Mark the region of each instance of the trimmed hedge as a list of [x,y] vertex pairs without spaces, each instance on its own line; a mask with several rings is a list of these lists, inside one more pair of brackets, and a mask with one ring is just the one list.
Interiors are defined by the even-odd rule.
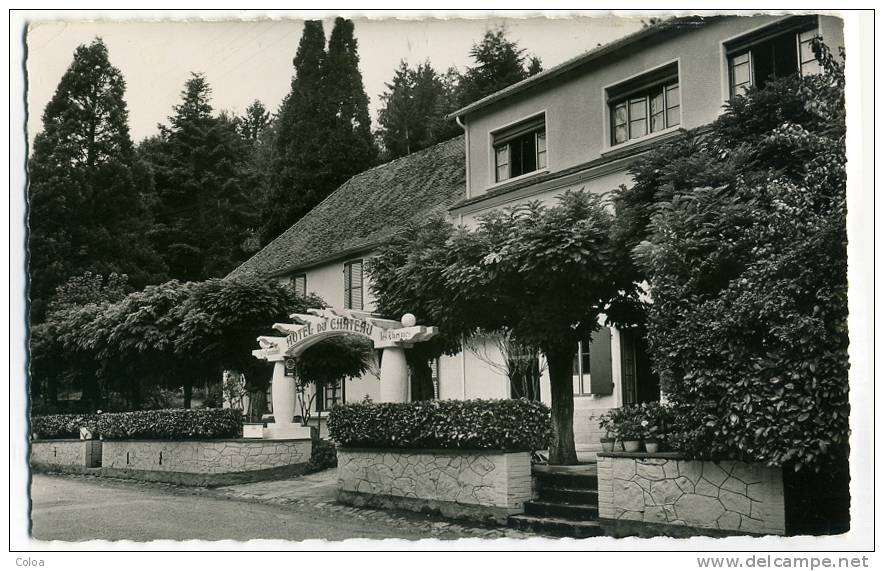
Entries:
[[98,415],[92,414],[52,414],[31,417],[31,433],[35,438],[48,439],[71,438],[79,438],[79,434],[80,427],[86,427],[95,432],[97,427]]
[[331,439],[343,446],[376,448],[485,449],[508,450],[540,450],[548,448],[551,435],[550,409],[542,403],[525,399],[513,400],[475,400],[424,401],[407,403],[361,403],[347,404],[333,408],[328,417],[328,428]]
[[230,438],[237,438],[242,436],[242,411],[235,409],[166,409],[162,410],[141,411],[101,414],[98,419],[98,430],[104,440],[148,439],[180,440]]

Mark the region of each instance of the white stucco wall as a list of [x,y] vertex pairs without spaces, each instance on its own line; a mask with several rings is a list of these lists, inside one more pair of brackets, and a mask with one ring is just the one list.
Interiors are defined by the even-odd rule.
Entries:
[[[582,71],[503,101],[466,117],[469,145],[468,198],[480,195],[494,187],[490,133],[504,126],[541,113],[546,112],[548,171],[555,172],[598,158],[611,149],[605,89],[674,61],[678,61],[681,90],[681,126],[689,129],[708,124],[719,114],[728,95],[727,60],[724,43],[784,18],[784,16],[754,16],[721,19],[690,32],[682,33],[664,40],[650,39],[587,66]],[[844,45],[842,21],[835,17],[820,17],[820,32],[827,44],[832,48]]]

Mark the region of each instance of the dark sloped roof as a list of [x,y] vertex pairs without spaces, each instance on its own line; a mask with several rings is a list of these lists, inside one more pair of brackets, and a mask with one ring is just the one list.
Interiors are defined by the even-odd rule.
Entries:
[[465,197],[465,159],[464,136],[459,137],[378,166],[352,177],[300,220],[227,276],[230,277],[253,275],[267,277],[286,273],[373,248],[408,222],[436,211],[445,211],[451,205]]

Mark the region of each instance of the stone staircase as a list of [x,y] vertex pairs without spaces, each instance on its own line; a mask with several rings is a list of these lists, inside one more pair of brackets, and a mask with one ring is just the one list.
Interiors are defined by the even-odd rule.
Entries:
[[592,462],[575,466],[535,466],[533,470],[534,482],[537,498],[525,503],[525,513],[512,516],[507,520],[510,527],[543,535],[558,537],[585,538],[604,534],[598,522],[598,484],[596,463]]

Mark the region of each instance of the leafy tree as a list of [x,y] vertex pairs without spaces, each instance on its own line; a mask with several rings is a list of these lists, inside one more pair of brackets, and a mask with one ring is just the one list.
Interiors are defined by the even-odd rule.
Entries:
[[198,279],[225,275],[245,258],[242,245],[254,220],[254,212],[250,204],[246,174],[247,145],[237,131],[236,121],[225,115],[215,117],[210,103],[211,89],[203,75],[194,73],[184,86],[181,103],[175,106],[168,126],[161,124],[161,138],[146,148],[145,155],[152,167],[157,202],[156,211],[157,224],[152,232],[152,237],[170,270],[172,276],[179,279]]
[[411,400],[427,400],[433,397],[432,373],[429,362],[443,354],[456,354],[460,349],[461,337],[467,329],[457,313],[450,311],[447,304],[448,292],[445,280],[447,265],[446,243],[451,239],[455,228],[443,217],[437,216],[427,221],[409,223],[403,231],[392,236],[379,250],[377,255],[369,260],[367,270],[370,276],[370,288],[376,300],[378,313],[390,316],[401,316],[409,312],[416,316],[418,324],[439,327],[440,334],[429,341],[417,344],[406,350],[406,359],[411,371]]
[[65,385],[81,389],[81,406],[85,409],[91,409],[95,403],[91,402],[99,392],[96,382],[97,363],[88,354],[76,351],[67,354],[61,339],[61,333],[70,322],[81,323],[82,315],[92,315],[102,306],[116,302],[123,298],[131,289],[126,275],[112,274],[106,277],[86,271],[83,275],[73,277],[57,288],[48,305],[48,312],[45,320],[31,327],[30,332],[29,378],[31,387],[32,403],[42,400],[48,411],[56,412],[58,389]]
[[385,248],[372,263],[371,276],[380,311],[399,311],[411,307],[418,318],[438,321],[447,340],[493,332],[508,334],[520,343],[541,349],[546,358],[550,375],[554,429],[550,463],[571,464],[578,462],[574,444],[572,359],[577,343],[599,327],[599,317],[615,305],[636,297],[637,290],[622,270],[625,253],[616,248],[612,237],[613,218],[601,196],[583,192],[567,192],[552,207],[536,202],[483,215],[476,230],[453,229],[442,220],[416,229],[417,235],[409,234],[414,246],[403,245],[404,251],[400,254]]
[[848,432],[848,365],[844,86],[843,66],[820,43],[815,46],[825,74],[782,78],[733,99],[706,136],[691,136],[656,150],[635,169],[635,187],[618,195],[618,209],[626,225],[619,239],[634,248],[639,270],[652,285],[653,304],[648,309],[648,334],[653,359],[663,381],[666,395],[680,413],[680,445],[689,455],[734,457],[781,466],[831,470],[833,458],[845,457]]
[[519,48],[517,43],[506,38],[506,28],[502,26],[495,29],[486,31],[481,41],[473,45],[469,53],[475,64],[468,68],[462,78],[459,88],[461,105],[466,105],[520,81],[542,70],[541,61],[536,57],[527,57],[524,49]]
[[457,103],[453,96],[452,86],[445,76],[441,76],[426,62],[412,68],[403,60],[395,72],[391,83],[386,83],[387,91],[380,96],[383,103],[378,115],[379,130],[387,160],[391,160],[422,149],[460,134],[461,130],[453,121],[446,120],[446,115],[455,110]]
[[82,45],[75,50],[73,59],[42,115],[43,129],[35,138],[33,152],[28,163],[28,226],[30,319],[33,324],[45,318],[48,301],[55,289],[69,278],[87,271],[103,274],[127,273],[138,286],[163,277],[164,267],[144,237],[150,221],[143,199],[147,181],[146,172],[135,156],[128,128],[128,113],[124,99],[125,83],[119,70],[111,65],[106,45],[98,38],[88,46]]

